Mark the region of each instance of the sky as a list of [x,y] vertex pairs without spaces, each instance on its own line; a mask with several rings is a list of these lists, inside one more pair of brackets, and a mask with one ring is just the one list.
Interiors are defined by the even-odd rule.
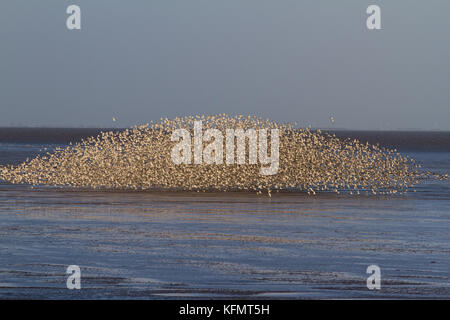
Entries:
[[[202,114],[252,115],[279,121],[297,122],[303,126],[310,125],[317,128],[388,130],[450,130],[450,18],[450,0],[339,0],[116,0],[1,0],[0,8],[0,126],[95,127],[129,127],[168,117]],[[73,3],[81,7],[81,30],[68,30],[66,26],[66,8]],[[367,30],[367,7],[373,4],[381,7],[381,30]]]

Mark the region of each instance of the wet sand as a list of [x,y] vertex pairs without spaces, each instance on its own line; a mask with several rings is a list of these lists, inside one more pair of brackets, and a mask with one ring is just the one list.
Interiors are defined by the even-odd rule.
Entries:
[[[353,196],[329,194],[310,196],[303,194],[274,194],[272,198],[246,193],[175,193],[79,191],[51,188],[31,188],[27,186],[0,184],[0,299],[106,299],[117,298],[148,299],[203,298],[287,299],[294,298],[450,298],[450,208],[449,185],[447,181],[424,186],[416,193],[392,196]],[[74,264],[81,267],[81,290],[67,290],[66,285],[66,267]],[[373,263],[381,268],[381,290],[368,290],[366,286],[366,268]],[[441,194],[426,192],[431,189],[442,190]]]

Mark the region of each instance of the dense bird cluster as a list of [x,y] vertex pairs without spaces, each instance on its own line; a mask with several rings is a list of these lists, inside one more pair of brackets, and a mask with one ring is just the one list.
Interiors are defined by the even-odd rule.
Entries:
[[[394,150],[390,150],[352,140],[343,140],[317,130],[298,128],[288,123],[279,123],[252,117],[230,117],[224,114],[215,116],[201,116],[167,119],[122,131],[104,132],[96,137],[91,137],[64,148],[60,148],[15,166],[0,167],[0,179],[14,183],[102,189],[213,191],[253,191],[258,193],[280,191],[303,191],[313,194],[319,191],[345,192],[358,194],[362,191],[377,193],[390,193],[403,192],[416,183],[424,174],[419,172],[413,160],[401,155]],[[248,153],[246,164],[174,164],[171,158],[171,151],[176,142],[171,142],[171,133],[178,128],[192,129],[194,121],[203,120],[203,129],[214,128],[224,131],[231,128],[279,129],[279,169],[276,174],[265,176],[260,174],[260,164],[248,164]]]

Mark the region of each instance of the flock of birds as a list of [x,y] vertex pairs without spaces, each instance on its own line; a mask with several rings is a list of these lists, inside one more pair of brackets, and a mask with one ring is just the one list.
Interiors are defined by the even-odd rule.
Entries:
[[[11,165],[0,167],[0,180],[35,185],[65,186],[81,188],[135,190],[232,191],[249,191],[259,193],[269,193],[283,191],[302,191],[312,194],[322,191],[344,192],[354,194],[365,192],[384,194],[405,192],[423,178],[434,175],[419,170],[413,159],[403,156],[394,150],[387,149],[354,140],[344,140],[318,130],[314,131],[308,128],[299,128],[289,123],[279,123],[254,117],[237,116],[233,117],[222,114],[214,116],[195,116],[171,119],[163,119],[159,122],[138,126],[121,131],[103,132],[96,137],[91,137],[64,148],[58,148],[15,166]],[[261,129],[279,129],[280,136],[279,147],[279,168],[276,175],[264,176],[260,174],[260,164],[248,164],[248,155],[246,164],[174,164],[171,158],[171,151],[176,142],[171,142],[171,133],[178,128],[192,129],[194,121],[203,121],[203,129],[216,128],[224,133],[226,129],[248,128]],[[444,180],[448,176],[438,176]]]

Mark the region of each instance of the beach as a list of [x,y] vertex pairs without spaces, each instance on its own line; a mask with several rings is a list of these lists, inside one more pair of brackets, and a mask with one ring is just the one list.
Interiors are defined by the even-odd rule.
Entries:
[[[391,195],[318,193],[314,196],[301,192],[286,192],[258,195],[252,192],[172,192],[83,190],[45,186],[15,185],[5,182],[0,183],[0,298],[5,299],[230,299],[325,299],[417,298],[450,299],[450,184],[448,180],[422,182],[408,193]],[[0,142],[1,165],[16,164],[39,153],[44,148],[52,149],[73,138],[66,132],[61,140],[37,139],[28,142],[9,136]],[[424,169],[445,173],[450,171],[450,156],[447,137],[433,147],[433,143],[399,146],[400,151],[421,163]],[[66,286],[68,265],[79,265],[81,272],[81,290],[69,290]],[[381,269],[381,290],[368,290],[366,268],[375,264]],[[384,137],[387,144],[393,139]]]

